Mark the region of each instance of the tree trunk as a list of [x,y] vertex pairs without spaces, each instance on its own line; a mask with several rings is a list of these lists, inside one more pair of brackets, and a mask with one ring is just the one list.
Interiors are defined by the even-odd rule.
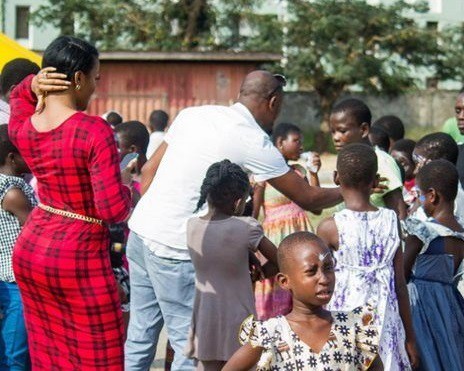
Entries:
[[202,12],[207,6],[207,0],[191,0],[188,9],[188,16],[184,39],[184,43],[190,48],[194,43],[196,37],[198,33],[198,27],[199,17],[201,16]]

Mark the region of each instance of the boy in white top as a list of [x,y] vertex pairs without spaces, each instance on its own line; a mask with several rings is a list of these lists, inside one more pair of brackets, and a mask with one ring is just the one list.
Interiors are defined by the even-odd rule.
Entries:
[[155,110],[150,113],[149,119],[150,137],[149,144],[146,153],[147,159],[149,159],[160,145],[163,141],[165,133],[166,128],[168,124],[169,118],[168,114],[162,110]]
[[229,107],[217,106],[192,107],[183,110],[173,122],[161,145],[151,158],[142,171],[142,198],[137,205],[129,222],[131,232],[128,243],[127,252],[130,265],[131,293],[131,316],[126,344],[125,370],[137,370],[148,369],[155,353],[158,336],[164,321],[167,326],[169,339],[176,354],[172,367],[176,370],[194,370],[193,362],[183,355],[192,313],[194,289],[194,273],[186,242],[186,222],[193,215],[200,193],[200,188],[207,169],[212,163],[226,159],[239,165],[254,176],[257,181],[268,181],[275,187],[305,209],[316,210],[334,205],[341,201],[339,189],[313,188],[289,168],[281,154],[273,145],[265,131],[270,131],[280,109],[283,97],[284,77],[264,71],[254,71],[245,78],[240,91],[239,102]]

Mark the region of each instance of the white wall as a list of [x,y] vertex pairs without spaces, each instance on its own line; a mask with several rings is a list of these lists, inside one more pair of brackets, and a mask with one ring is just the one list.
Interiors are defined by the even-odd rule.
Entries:
[[32,13],[35,10],[41,5],[47,2],[44,0],[3,0],[5,8],[5,22],[4,29],[7,36],[15,40],[25,47],[34,50],[40,51],[44,50],[51,41],[59,35],[59,30],[49,25],[46,25],[40,28],[29,23],[29,39],[15,39],[16,21],[16,6],[29,6]]

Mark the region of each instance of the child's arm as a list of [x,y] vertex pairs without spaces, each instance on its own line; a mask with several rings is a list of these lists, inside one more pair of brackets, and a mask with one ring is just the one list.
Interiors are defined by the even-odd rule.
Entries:
[[257,247],[257,248],[264,256],[268,261],[278,267],[277,256],[277,248],[267,237],[263,237],[260,241]]
[[222,370],[223,371],[247,371],[257,364],[260,358],[264,348],[258,346],[254,347],[248,343],[244,345],[231,357]]
[[338,241],[339,237],[338,236],[338,232],[335,221],[333,217],[328,217],[321,222],[318,226],[317,231],[317,235],[333,250],[337,250],[339,245]]
[[413,235],[408,235],[405,241],[404,262],[404,273],[406,281],[409,281],[413,266],[417,258],[417,256],[423,247],[423,243],[420,239]]
[[24,192],[17,188],[12,188],[5,194],[2,202],[1,206],[4,210],[9,212],[16,216],[19,220],[21,227],[25,222],[30,212],[31,212],[32,208]]
[[264,197],[265,183],[263,182],[259,182],[254,185],[253,190],[253,208],[252,217],[256,219],[258,219],[260,212],[260,211],[264,204]]
[[395,291],[398,299],[399,312],[406,334],[406,342],[405,344],[411,365],[413,369],[419,366],[419,358],[416,347],[415,336],[412,323],[408,293],[404,273],[404,265],[401,244],[398,248],[394,258]]
[[383,199],[386,207],[390,209],[395,211],[397,215],[400,220],[404,220],[407,216],[407,207],[403,199],[401,188],[397,188],[383,195]]

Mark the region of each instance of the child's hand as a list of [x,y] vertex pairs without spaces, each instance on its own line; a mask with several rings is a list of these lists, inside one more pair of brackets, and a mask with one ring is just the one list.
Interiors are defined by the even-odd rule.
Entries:
[[385,192],[388,188],[388,186],[383,183],[388,181],[388,179],[384,177],[380,177],[378,182],[374,188],[372,188],[371,193],[372,194],[376,193],[381,194],[385,193]]
[[418,353],[417,350],[415,341],[412,341],[406,340],[405,345],[406,349],[410,362],[412,368],[414,369],[418,368],[420,362],[420,358]]
[[249,267],[251,279],[253,283],[257,281],[261,280],[265,278],[260,261],[259,260],[256,256],[255,254],[250,252],[249,255]]
[[307,166],[308,168],[311,173],[318,173],[321,167],[321,160],[320,155],[316,152],[312,152],[313,154],[312,160],[310,164],[308,161]]

